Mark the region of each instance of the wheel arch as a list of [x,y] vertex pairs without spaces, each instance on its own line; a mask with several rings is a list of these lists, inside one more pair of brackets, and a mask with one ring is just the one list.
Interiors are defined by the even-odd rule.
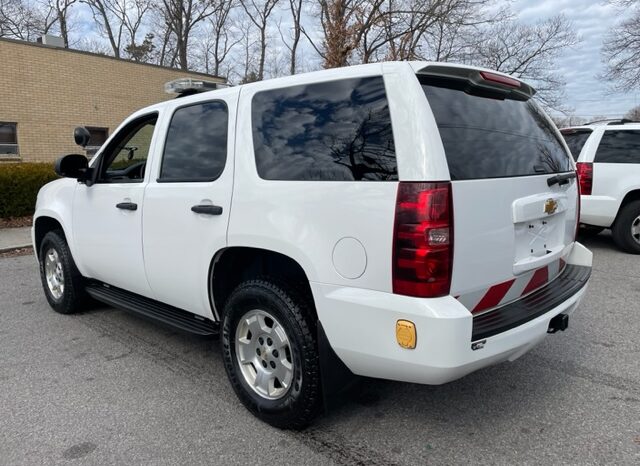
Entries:
[[636,188],[638,189],[633,189],[627,192],[623,198],[618,208],[615,219],[611,226],[613,226],[618,219],[622,210],[628,203],[636,201],[640,201],[640,188]]
[[621,207],[622,207],[628,203],[633,201],[640,200],[640,188],[636,188],[638,189],[629,190],[631,191],[627,192],[623,199],[621,203]]
[[45,235],[51,231],[60,230],[63,235],[65,240],[68,243],[66,232],[60,220],[50,215],[45,214],[35,218],[33,223],[34,227],[34,251],[37,257],[39,258],[41,244]]
[[[315,312],[315,305],[307,273],[298,261],[288,255],[275,251],[261,248],[245,246],[231,246],[218,251],[210,263],[208,280],[209,286],[209,298],[215,319],[221,320],[225,302],[235,287],[243,281],[262,276],[268,276],[280,281],[292,284],[309,299]],[[313,316],[317,319],[317,313]]]

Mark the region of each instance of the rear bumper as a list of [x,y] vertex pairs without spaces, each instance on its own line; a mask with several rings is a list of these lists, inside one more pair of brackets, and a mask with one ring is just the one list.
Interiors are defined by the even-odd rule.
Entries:
[[[513,360],[526,353],[546,337],[550,320],[560,313],[571,314],[577,307],[586,291],[591,265],[591,252],[576,242],[567,260],[566,276],[560,281],[561,276],[541,290],[507,307],[520,313],[514,324],[510,319],[514,313],[500,314],[500,318],[510,324],[495,331],[498,327],[494,326],[491,335],[481,338],[485,344],[474,351],[472,345],[479,330],[488,328],[478,316],[476,322],[468,310],[451,296],[431,299],[420,299],[369,290],[312,283],[318,314],[332,348],[349,369],[358,375],[425,384],[441,384],[454,380],[483,367],[508,360]],[[415,324],[417,332],[417,347],[412,350],[403,349],[396,343],[395,326],[398,319],[410,320]],[[512,307],[519,303],[521,309]]]
[[587,283],[591,273],[591,267],[567,264],[563,271],[548,285],[517,301],[499,308],[473,317],[472,341],[482,340],[515,328],[549,312],[564,303],[582,289]]
[[609,228],[615,220],[620,205],[620,201],[613,197],[605,196],[583,195],[581,198],[581,205],[580,222],[584,224]]

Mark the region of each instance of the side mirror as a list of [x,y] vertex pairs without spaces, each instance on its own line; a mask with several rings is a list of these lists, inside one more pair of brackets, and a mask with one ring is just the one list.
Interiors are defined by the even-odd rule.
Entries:
[[90,133],[86,128],[81,126],[82,127],[76,127],[74,131],[74,139],[76,144],[84,148],[88,145],[90,138]]
[[70,154],[60,157],[55,164],[55,172],[62,177],[75,178],[80,181],[84,181],[88,170],[88,160],[85,155],[77,154]]

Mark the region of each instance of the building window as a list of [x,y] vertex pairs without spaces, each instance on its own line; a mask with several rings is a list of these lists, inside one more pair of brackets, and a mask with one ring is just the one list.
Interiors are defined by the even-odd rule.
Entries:
[[0,157],[7,156],[15,156],[19,154],[18,150],[17,131],[17,123],[0,122]]
[[108,137],[108,128],[94,127],[86,127],[90,134],[90,138],[88,143],[85,149],[88,157],[93,157],[96,153],[106,141]]

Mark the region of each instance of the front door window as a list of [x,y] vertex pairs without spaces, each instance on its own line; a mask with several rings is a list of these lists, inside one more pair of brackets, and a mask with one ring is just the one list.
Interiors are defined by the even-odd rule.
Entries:
[[134,121],[121,130],[103,153],[103,160],[101,164],[101,173],[98,181],[106,183],[122,183],[139,182],[143,180],[153,134],[157,120],[157,115],[153,114]]

